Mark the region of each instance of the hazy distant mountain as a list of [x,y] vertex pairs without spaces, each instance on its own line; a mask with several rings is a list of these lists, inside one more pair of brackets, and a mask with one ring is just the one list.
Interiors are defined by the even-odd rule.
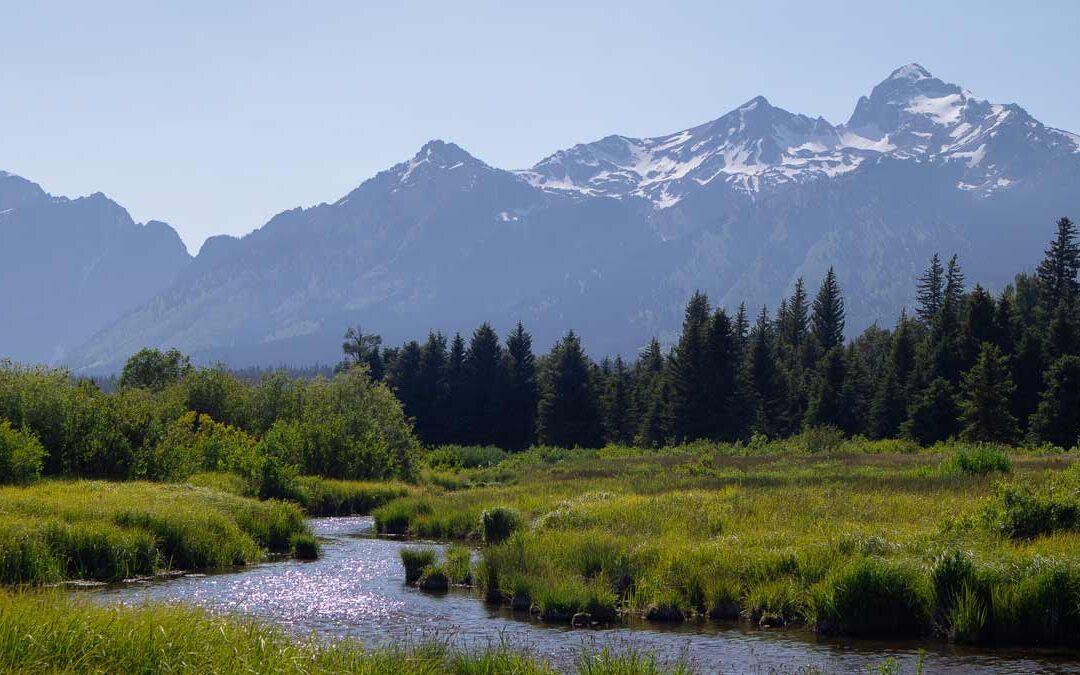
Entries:
[[828,265],[835,265],[848,300],[849,333],[878,320],[889,325],[912,296],[913,280],[933,252],[959,253],[969,278],[1001,287],[1020,268],[1035,265],[1059,215],[1080,213],[1080,137],[1040,124],[1017,105],[990,104],[912,64],[897,70],[859,101],[849,121],[839,125],[783,111],[759,96],[718,119],[679,133],[646,139],[613,136],[555,153],[528,170],[512,172],[490,167],[453,144],[433,140],[409,160],[380,173],[335,203],[284,212],[245,238],[213,238],[174,284],[97,335],[70,357],[72,364],[89,369],[114,367],[143,344],[176,346],[204,360],[224,359],[235,364],[305,363],[336,358],[341,334],[350,323],[382,334],[392,343],[436,329],[468,331],[485,318],[502,330],[521,318],[544,349],[569,327],[578,329],[592,354],[632,353],[652,335],[669,336],[679,325],[685,299],[698,287],[729,309],[745,298],[754,313],[763,303],[773,307],[801,274],[815,288]]
[[0,171],[0,357],[23,362],[55,362],[64,358],[68,351],[171,284],[191,259],[177,234],[167,224],[152,221],[144,225],[134,223],[125,210],[100,193],[74,200],[48,195],[39,186],[20,177]]

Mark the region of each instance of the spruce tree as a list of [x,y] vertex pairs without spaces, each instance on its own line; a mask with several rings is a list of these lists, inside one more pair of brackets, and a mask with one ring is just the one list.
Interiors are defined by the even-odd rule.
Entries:
[[708,390],[709,378],[708,346],[710,321],[710,309],[707,296],[697,291],[691,298],[686,308],[681,335],[673,353],[669,369],[670,378],[673,432],[677,441],[690,441],[709,437],[711,419]]
[[398,398],[406,415],[415,418],[422,408],[422,382],[420,374],[421,360],[421,348],[418,342],[410,341],[405,344],[399,352],[386,376],[387,382]]
[[506,386],[503,401],[502,425],[503,431],[502,436],[505,447],[516,450],[527,448],[536,440],[536,419],[539,391],[535,359],[532,349],[532,337],[525,330],[522,323],[518,322],[517,327],[507,336],[505,354]]
[[1073,355],[1063,355],[1051,364],[1045,375],[1046,387],[1042,393],[1039,405],[1031,419],[1030,428],[1031,435],[1035,440],[1050,443],[1060,448],[1069,449],[1076,446],[1080,432],[1080,357]]
[[737,341],[734,324],[722,309],[714,313],[709,324],[707,342],[707,366],[705,392],[709,420],[708,435],[712,439],[732,441],[741,436],[743,424],[737,399],[739,360]]
[[1046,334],[1043,352],[1044,360],[1049,363],[1064,355],[1074,355],[1080,353],[1080,321],[1077,316],[1075,301],[1062,299],[1051,313],[1049,323],[1046,328]]
[[917,284],[917,305],[916,314],[919,320],[928,326],[932,324],[942,307],[944,291],[944,270],[939,255],[935,253],[932,257],[929,265],[925,272],[919,277]]
[[812,318],[813,332],[822,351],[826,352],[842,344],[845,319],[844,300],[834,271],[831,266],[828,270],[813,304],[813,314]]
[[913,327],[903,312],[893,334],[890,353],[877,387],[870,409],[869,432],[873,438],[890,438],[899,435],[901,425],[907,417],[907,410],[910,400],[915,364],[916,347]]
[[902,434],[925,446],[949,439],[959,432],[957,420],[959,412],[953,385],[943,378],[936,378],[927,387],[914,396],[909,407],[909,417],[903,424],[901,430]]
[[869,375],[861,352],[853,342],[845,351],[844,356],[845,370],[841,398],[843,408],[846,412],[840,420],[840,426],[848,435],[865,434],[868,430],[870,405],[873,393],[872,381]]
[[1007,443],[1015,439],[1018,431],[1016,421],[1010,410],[1010,400],[1015,388],[1006,358],[997,346],[990,343],[984,343],[974,367],[964,374],[962,380],[962,393],[960,422],[962,426],[962,436],[973,441]]
[[786,425],[785,413],[785,390],[775,352],[773,329],[768,318],[767,310],[763,307],[756,324],[749,338],[750,343],[747,364],[747,379],[751,419],[750,430],[773,439],[779,437]]
[[448,443],[448,416],[447,418],[449,399],[447,376],[447,344],[445,336],[437,332],[431,332],[421,350],[420,367],[420,393],[415,427],[417,435],[423,442],[434,445]]
[[470,444],[497,444],[500,428],[504,373],[501,348],[498,336],[490,325],[485,322],[474,331],[464,358],[463,371],[463,391],[467,424],[465,436]]
[[740,303],[735,320],[734,331],[738,352],[741,358],[746,352],[748,345],[749,329],[749,321],[746,310],[745,303]]
[[446,417],[446,442],[450,443],[463,444],[470,442],[467,437],[468,421],[466,417],[469,409],[466,396],[465,369],[466,344],[460,333],[456,333],[451,343],[448,354],[446,369],[446,392],[448,403],[445,413]]
[[605,443],[628,445],[633,442],[637,426],[634,418],[633,401],[630,373],[621,357],[617,355],[614,361],[611,372],[606,381],[602,400]]
[[571,330],[551,352],[541,375],[541,396],[538,409],[538,429],[539,441],[543,444],[561,447],[599,447],[602,442],[602,430],[593,390],[590,364],[575,333]]
[[1079,290],[1077,274],[1080,269],[1080,245],[1077,241],[1077,228],[1070,219],[1063,217],[1056,222],[1057,232],[1036,272],[1038,283],[1040,304],[1047,315],[1064,302],[1071,304],[1075,303]]
[[834,426],[842,429],[845,424],[845,419],[850,413],[845,404],[844,395],[846,368],[843,349],[839,347],[833,347],[822,357],[814,383],[805,418],[805,425],[810,426]]
[[996,309],[993,297],[983,288],[978,283],[964,302],[960,330],[960,340],[963,368],[968,369],[973,365],[979,353],[983,341],[998,344],[999,333],[995,317]]
[[1043,388],[1044,359],[1043,354],[1043,341],[1034,325],[1023,326],[1013,359],[1012,369],[1016,390],[1012,400],[1011,411],[1021,429],[1027,429],[1029,417],[1035,412],[1040,400],[1040,394]]

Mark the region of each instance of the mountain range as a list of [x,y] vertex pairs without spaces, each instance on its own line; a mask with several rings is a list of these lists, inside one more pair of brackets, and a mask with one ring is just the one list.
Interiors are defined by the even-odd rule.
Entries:
[[113,370],[142,345],[175,346],[206,363],[221,360],[234,365],[327,362],[336,359],[345,326],[358,324],[394,343],[438,329],[466,333],[486,319],[503,331],[520,318],[545,350],[565,329],[576,328],[593,354],[632,354],[652,336],[668,338],[678,329],[685,301],[696,288],[706,291],[718,306],[773,307],[801,275],[813,289],[829,266],[835,267],[846,295],[849,333],[876,322],[889,326],[912,299],[914,280],[934,252],[959,254],[968,277],[996,289],[1039,260],[1057,217],[1080,212],[1080,136],[1045,126],[1017,105],[989,103],[911,63],[896,70],[857,102],[849,121],[839,124],[782,110],[760,96],[711,122],[653,139],[612,136],[557,152],[527,170],[511,171],[491,167],[451,142],[431,141],[410,159],[379,173],[336,202],[282,212],[248,236],[210,238],[193,260],[165,224],[135,225],[121,208],[99,195],[71,201],[49,196],[32,184],[7,174],[0,181],[0,285],[16,318],[0,336],[0,353],[22,360],[61,362],[87,372]]

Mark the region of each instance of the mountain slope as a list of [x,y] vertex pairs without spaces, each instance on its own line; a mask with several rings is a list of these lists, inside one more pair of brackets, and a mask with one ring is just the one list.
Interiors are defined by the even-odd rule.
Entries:
[[1017,105],[992,105],[912,64],[898,69],[860,100],[846,124],[785,112],[760,96],[708,124],[648,140],[613,136],[558,152],[527,170],[511,172],[490,167],[453,144],[433,140],[409,160],[380,173],[335,203],[281,213],[247,238],[214,238],[174,285],[87,342],[69,361],[86,369],[114,368],[129,354],[145,344],[177,346],[204,360],[270,364],[334,360],[345,325],[357,323],[394,343],[435,329],[467,331],[485,319],[504,330],[521,318],[544,348],[569,327],[577,328],[594,354],[636,351],[652,334],[667,338],[678,328],[684,301],[695,288],[707,291],[721,306],[775,304],[801,274],[815,285],[829,265],[835,265],[847,296],[850,333],[875,321],[890,323],[911,297],[914,279],[932,252],[960,253],[970,277],[1000,287],[1019,267],[1037,262],[1055,217],[1080,211],[1080,137],[1041,125]]
[[178,236],[167,224],[152,221],[144,225],[134,223],[126,211],[100,193],[72,200],[47,194],[39,186],[23,178],[0,171],[0,312],[4,327],[0,332],[0,357],[23,362],[55,362],[64,358],[67,352],[116,319],[170,285],[191,259]]

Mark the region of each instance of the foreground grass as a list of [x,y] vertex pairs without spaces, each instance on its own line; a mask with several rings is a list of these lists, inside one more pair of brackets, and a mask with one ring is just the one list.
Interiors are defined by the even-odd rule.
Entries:
[[654,452],[617,448],[595,451],[532,450],[476,472],[512,472],[511,482],[487,485],[462,471],[455,490],[440,481],[423,493],[396,500],[373,512],[379,530],[428,538],[487,540],[485,525],[497,511],[521,523],[505,541],[488,546],[472,575],[486,598],[527,610],[547,621],[615,621],[628,614],[658,621],[679,621],[693,615],[748,620],[766,626],[806,622],[822,632],[889,636],[934,634],[964,642],[996,641],[1080,645],[1080,473],[1067,455],[1037,451],[1004,453],[1001,449],[953,445],[922,451],[897,441],[820,443],[815,438],[793,440],[794,447],[705,445]]
[[[557,672],[546,660],[502,645],[484,650],[455,650],[440,642],[371,650],[349,640],[330,643],[296,638],[259,623],[212,616],[202,610],[179,606],[101,607],[54,593],[0,593],[0,671],[27,673],[79,672],[268,673],[309,673],[434,674],[445,673],[476,674],[516,673],[522,675],[545,674]],[[580,654],[576,672],[600,675],[634,675],[685,671],[678,666],[658,666],[652,658],[632,652],[617,654],[606,651]]]
[[203,569],[246,564],[263,559],[269,552],[286,553],[309,532],[299,507],[278,501],[259,501],[203,487],[139,482],[115,483],[96,481],[44,481],[27,486],[0,488],[0,584],[43,584],[72,579],[115,580],[150,574],[165,569]]

